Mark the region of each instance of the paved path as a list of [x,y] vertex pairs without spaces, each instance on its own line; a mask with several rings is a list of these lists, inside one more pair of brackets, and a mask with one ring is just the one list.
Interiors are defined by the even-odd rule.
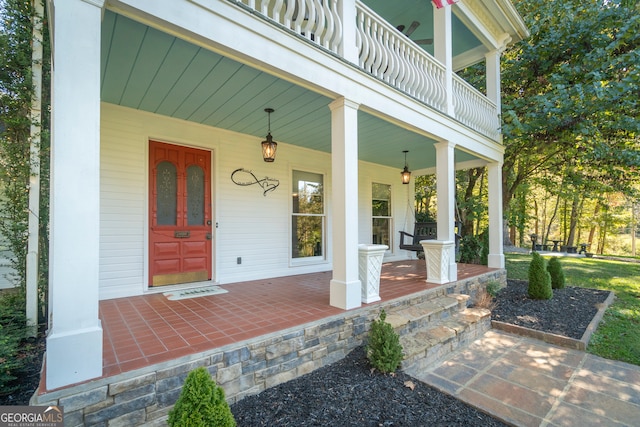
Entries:
[[491,330],[468,347],[451,355],[448,359],[427,372],[409,372],[415,377],[511,424],[518,426],[608,426],[640,426],[640,366],[613,361],[579,351],[556,346],[533,339]]

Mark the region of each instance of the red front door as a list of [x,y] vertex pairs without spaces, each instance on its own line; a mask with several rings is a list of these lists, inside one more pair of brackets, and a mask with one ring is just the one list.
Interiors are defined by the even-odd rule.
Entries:
[[149,156],[150,160],[149,235],[149,286],[156,286],[212,280],[212,264],[211,187],[210,183],[211,169],[211,154],[207,151],[150,141]]

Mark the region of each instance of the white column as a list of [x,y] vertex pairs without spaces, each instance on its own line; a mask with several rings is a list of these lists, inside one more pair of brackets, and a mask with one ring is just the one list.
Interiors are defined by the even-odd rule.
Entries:
[[103,1],[55,0],[51,9],[53,34],[52,109],[50,244],[49,308],[50,314],[46,358],[46,381],[48,390],[102,376],[102,327],[98,316],[99,298],[98,286],[99,228],[100,122],[100,42],[102,9]]
[[352,63],[357,64],[358,62],[358,52],[356,42],[356,0],[341,0],[337,5],[342,22],[342,43],[339,52],[344,59]]
[[486,61],[486,94],[487,98],[496,104],[498,114],[501,114],[501,84],[500,61],[502,50],[498,49],[490,52],[485,55]]
[[502,162],[493,162],[488,164],[487,168],[488,172],[488,205],[489,227],[489,245],[488,266],[494,268],[505,268],[505,260],[503,252],[503,221],[502,198]]
[[439,9],[433,4],[434,16],[433,14],[434,24],[434,57],[445,66],[445,81],[446,113],[454,117],[453,92],[453,64],[452,41],[452,24],[451,7],[443,7]]
[[331,137],[332,141],[332,203],[333,277],[330,284],[330,304],[345,310],[361,306],[361,283],[359,279],[358,258],[358,157],[357,120],[358,104],[340,97],[330,104],[332,123]]
[[[436,180],[437,202],[437,241],[455,242],[455,205],[456,201],[455,196],[455,175],[454,152],[455,144],[451,142],[446,141],[435,144],[436,152]],[[455,245],[447,248],[450,252],[448,256],[449,264],[449,268],[448,275],[449,281],[457,281],[457,265],[455,259]]]

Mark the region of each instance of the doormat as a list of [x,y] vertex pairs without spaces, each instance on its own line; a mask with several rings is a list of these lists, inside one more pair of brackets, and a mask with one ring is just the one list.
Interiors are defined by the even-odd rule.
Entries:
[[162,294],[170,300],[180,300],[184,299],[200,297],[204,296],[208,296],[227,293],[228,291],[217,286],[208,286],[199,288],[168,292]]

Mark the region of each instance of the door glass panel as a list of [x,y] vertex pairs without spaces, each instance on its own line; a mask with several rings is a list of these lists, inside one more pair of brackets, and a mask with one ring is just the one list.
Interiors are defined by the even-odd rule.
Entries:
[[157,193],[156,204],[157,225],[176,225],[177,215],[177,174],[175,165],[167,161],[163,161],[158,164],[156,172],[156,189]]
[[196,165],[192,165],[187,168],[187,219],[188,225],[204,225],[205,198],[204,189],[204,172],[202,168]]

